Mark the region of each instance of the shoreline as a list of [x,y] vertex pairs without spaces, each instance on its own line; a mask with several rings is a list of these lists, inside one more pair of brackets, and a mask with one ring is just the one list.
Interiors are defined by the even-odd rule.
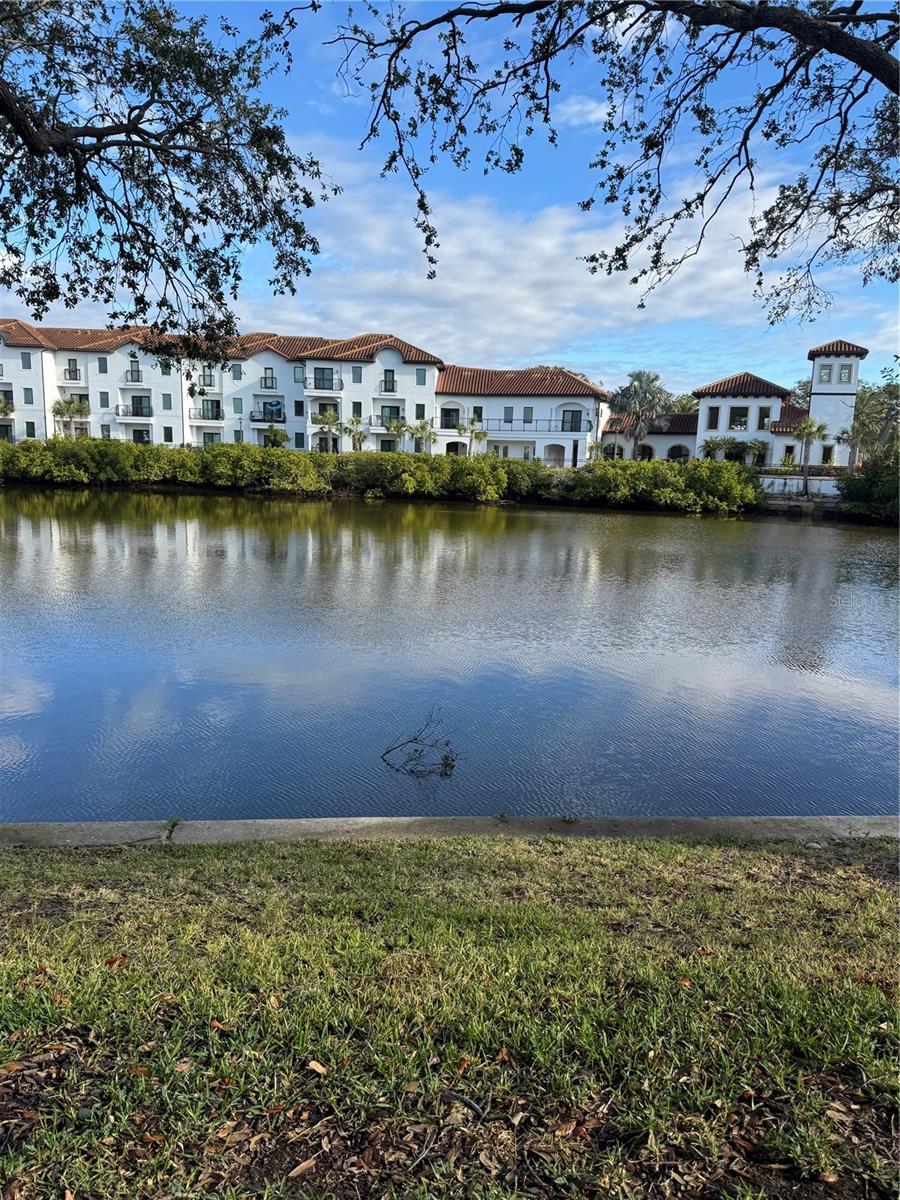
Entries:
[[508,837],[617,838],[645,840],[732,838],[756,841],[791,840],[814,842],[850,838],[900,837],[900,824],[895,816],[884,816],[734,817],[596,817],[577,819],[530,817],[360,817],[276,819],[40,822],[0,823],[0,849],[50,847],[111,846],[210,845],[263,842],[366,840],[410,840],[469,837]]

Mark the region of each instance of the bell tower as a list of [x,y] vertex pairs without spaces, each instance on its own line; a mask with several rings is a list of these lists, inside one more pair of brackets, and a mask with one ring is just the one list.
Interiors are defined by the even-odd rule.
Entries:
[[[828,434],[826,442],[833,443],[842,429],[849,428],[853,420],[861,363],[868,353],[867,348],[839,339],[813,348],[807,353],[812,365],[809,416],[827,426]],[[836,445],[834,462],[846,466],[850,449],[845,445]]]

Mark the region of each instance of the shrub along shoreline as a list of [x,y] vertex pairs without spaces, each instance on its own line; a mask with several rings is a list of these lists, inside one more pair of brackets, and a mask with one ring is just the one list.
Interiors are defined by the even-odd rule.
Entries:
[[732,515],[762,504],[753,473],[737,463],[693,459],[684,464],[659,460],[643,462],[601,460],[576,468],[552,469],[542,464],[479,454],[469,459],[455,456],[372,452],[333,454],[225,444],[196,449],[82,438],[0,444],[0,484],[32,484],[58,486],[201,488],[324,500],[341,494],[364,499],[442,499],[485,503],[516,502]]

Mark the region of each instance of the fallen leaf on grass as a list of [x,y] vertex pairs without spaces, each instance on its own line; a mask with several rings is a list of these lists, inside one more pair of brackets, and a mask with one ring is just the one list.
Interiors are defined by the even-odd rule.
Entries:
[[210,1019],[210,1026],[215,1029],[221,1031],[231,1032],[232,1028],[227,1026],[216,1019]]
[[302,1162],[287,1174],[286,1178],[295,1178],[306,1172],[314,1167],[317,1159],[313,1157]]
[[709,956],[713,954],[713,950],[710,948],[702,945],[695,948],[695,953],[699,956],[704,957]]
[[141,1066],[130,1066],[128,1069],[128,1073],[133,1076],[148,1077],[152,1074],[149,1068]]
[[267,1114],[275,1114],[283,1111],[285,1107],[284,1103],[278,1103],[270,1106],[267,1110]]
[[0,1068],[0,1074],[11,1074],[23,1069],[24,1069],[25,1065],[22,1061],[12,1061],[1,1067]]
[[328,1069],[315,1059],[308,1061],[308,1068],[322,1076],[327,1075]]
[[109,968],[117,968],[123,966],[126,961],[126,956],[122,955],[110,955],[105,960],[105,965]]
[[193,1064],[191,1060],[182,1060],[176,1064],[175,1071],[179,1073],[187,1073],[191,1068]]
[[688,978],[681,978],[677,981],[678,985],[687,988],[693,987],[692,981]]
[[553,1132],[553,1136],[556,1138],[561,1138],[570,1136],[574,1130],[577,1123],[573,1120],[565,1123],[557,1127]]

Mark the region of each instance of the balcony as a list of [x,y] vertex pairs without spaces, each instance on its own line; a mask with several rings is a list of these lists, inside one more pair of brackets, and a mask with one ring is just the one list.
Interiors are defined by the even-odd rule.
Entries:
[[264,391],[274,391],[278,390],[277,378],[273,376],[264,376],[260,379],[259,388]]
[[304,386],[306,390],[320,392],[320,391],[329,392],[339,391],[343,389],[343,381],[341,377],[315,375],[304,379]]
[[80,369],[76,368],[66,368],[63,372],[63,377],[65,381],[80,381],[82,377],[82,373]]
[[224,409],[219,405],[206,405],[199,408],[189,408],[189,419],[194,422],[219,422],[224,421],[225,417]]
[[116,405],[115,412],[117,418],[128,420],[149,420],[153,415],[153,408],[149,403],[145,404],[132,403]]
[[286,412],[282,409],[276,412],[254,410],[249,413],[249,421],[256,422],[267,424],[272,423],[278,424],[286,422]]
[[382,378],[379,382],[379,392],[385,394],[395,394],[397,390],[397,383],[395,379],[391,378]]
[[[518,421],[507,422],[497,418],[490,418],[478,422],[478,427],[489,433],[507,434],[512,433],[522,434],[565,433],[580,434],[592,431],[593,425],[591,420],[584,418],[576,424],[558,419],[538,419],[530,422]],[[456,433],[460,424],[467,424],[467,419],[461,416],[455,424],[444,424],[439,415],[432,420],[433,427],[447,433]]]
[[401,412],[396,414],[373,413],[369,419],[368,425],[374,429],[386,429],[388,424],[392,422],[405,420],[405,415]]
[[127,384],[134,383],[141,383],[143,375],[141,368],[131,367],[126,370],[124,378]]

